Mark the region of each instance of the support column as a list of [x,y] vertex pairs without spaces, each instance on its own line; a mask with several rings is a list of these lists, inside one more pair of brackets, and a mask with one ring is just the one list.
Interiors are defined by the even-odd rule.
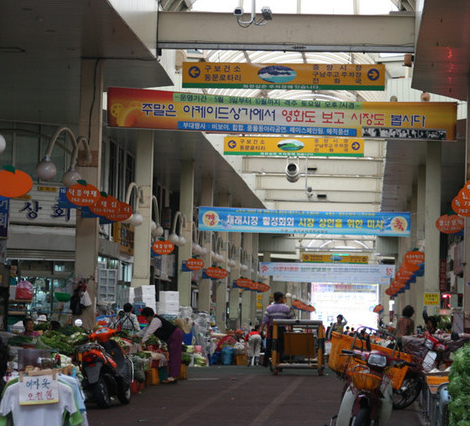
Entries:
[[[441,142],[435,141],[427,141],[426,168],[426,198],[425,221],[425,257],[424,292],[439,293],[439,270],[440,248],[440,233],[435,226],[436,220],[441,216],[441,183],[442,153]],[[433,315],[438,314],[439,305],[431,310],[428,307],[428,314]]]
[[[198,299],[198,310],[210,313],[211,299],[211,279],[201,279],[199,284]],[[212,176],[207,176],[202,179],[202,185],[201,206],[213,206],[213,196],[214,180]],[[210,267],[212,240],[212,232],[204,232],[204,238],[202,238],[202,245],[206,248],[206,253],[200,257],[203,260],[205,268]]]
[[192,225],[194,198],[194,162],[190,160],[188,161],[181,161],[180,188],[180,198],[179,202],[180,208],[180,213],[186,217],[186,227],[182,227],[182,235],[186,240],[186,244],[178,249],[177,278],[180,306],[191,307],[191,273],[186,272],[182,272],[182,261],[190,258],[192,249]]
[[137,287],[150,284],[150,263],[152,210],[153,178],[154,139],[154,132],[147,130],[140,130],[138,134],[136,152],[135,182],[137,186],[142,193],[142,202],[136,203],[137,209],[144,219],[141,225],[134,228],[134,259],[132,283],[132,287]]
[[236,266],[232,267],[230,271],[229,280],[230,289],[229,292],[229,321],[228,326],[232,329],[236,329],[240,328],[240,308],[239,297],[241,290],[238,288],[232,286],[233,281],[240,278],[240,253],[241,237],[241,233],[231,233],[231,243],[234,248],[232,260],[236,263]]
[[[263,293],[263,298],[262,303],[263,307],[262,312],[263,315],[270,301],[270,296],[274,291],[272,287],[273,285],[273,277],[271,276],[267,276],[263,278],[263,282],[269,285],[270,286],[270,290],[266,292]],[[264,252],[263,255],[263,262],[270,262],[271,258],[271,253],[269,252]]]
[[[84,180],[100,189],[102,132],[102,104],[104,63],[100,60],[81,60],[80,100],[80,111],[78,133],[87,137],[93,157],[92,164],[80,167],[80,174]],[[95,325],[97,288],[97,271],[99,228],[99,218],[82,218],[77,210],[75,254],[75,275],[88,279],[87,289],[93,305],[85,309],[81,317],[85,328],[91,329]]]
[[[252,291],[248,290],[243,290],[242,295],[241,318],[241,327],[249,327],[250,323],[254,318],[251,317],[251,307]],[[251,277],[251,270],[252,238],[252,234],[246,232],[243,236],[243,248],[246,253],[245,263],[248,268],[246,275],[247,277]]]
[[[226,329],[227,296],[227,278],[216,281],[215,287],[216,297],[216,324],[223,333]],[[227,268],[227,251],[229,234],[226,232],[221,232],[218,236],[222,241],[219,254],[223,255],[224,259],[219,265],[221,267],[225,269]],[[221,207],[226,207],[230,206],[230,195],[226,193],[222,194],[219,194],[219,203]]]
[[[418,171],[417,198],[417,215],[416,222],[417,226],[416,235],[416,242],[414,248],[422,245],[425,240],[425,234],[426,188],[426,166],[419,166]],[[425,279],[424,275],[416,278],[416,300],[414,307],[416,312],[415,315],[415,325],[425,325],[422,316],[424,303]],[[426,255],[425,263],[427,260],[427,248],[425,248],[425,257]]]
[[[258,281],[258,269],[259,271],[258,262],[258,249],[259,235],[256,233],[251,234],[252,243],[251,266],[250,270],[251,272],[251,279],[254,281]],[[257,311],[257,299],[258,293],[252,290],[251,295],[251,302],[250,317],[252,321],[252,327],[254,327],[256,323]]]
[[[464,243],[464,259],[466,259],[464,266],[464,281],[463,300],[464,322],[464,332],[470,332],[470,261],[466,260],[470,258],[470,218],[465,218],[464,236],[465,234]],[[467,109],[466,132],[466,141],[465,182],[462,183],[463,186],[470,178],[470,121],[468,117],[470,117],[470,104],[468,101],[470,98],[470,75],[467,84]]]

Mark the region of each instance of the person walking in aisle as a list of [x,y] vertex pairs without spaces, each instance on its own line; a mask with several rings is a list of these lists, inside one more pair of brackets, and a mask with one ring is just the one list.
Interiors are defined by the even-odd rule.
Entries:
[[414,322],[411,318],[416,310],[410,305],[408,305],[403,308],[402,312],[402,316],[398,319],[397,326],[395,334],[397,338],[401,338],[401,337],[410,335],[414,333]]
[[142,343],[145,343],[150,337],[153,334],[162,341],[166,343],[168,347],[169,357],[168,365],[169,373],[169,377],[160,383],[165,384],[172,384],[177,383],[177,378],[180,373],[181,358],[183,337],[183,333],[181,329],[159,315],[156,315],[152,308],[146,307],[141,310],[141,315],[145,318],[148,323],[147,327],[135,334],[134,336],[142,337]]
[[[273,295],[274,299],[274,303],[268,306],[265,312],[259,332],[261,335],[265,327],[267,330],[265,355],[263,361],[263,366],[267,367],[271,356],[272,340],[272,330],[273,320],[276,319],[282,320],[294,318],[294,313],[292,308],[285,304],[286,299],[282,292],[275,292]],[[285,326],[278,326],[278,342],[277,340],[278,347],[279,359],[282,360],[284,341],[284,336]]]
[[254,330],[247,334],[244,339],[247,345],[247,365],[250,367],[254,356],[254,365],[259,365],[259,360],[261,347],[261,343],[262,339],[260,334],[258,330],[260,326],[255,326]]
[[337,321],[333,326],[333,331],[337,332],[338,333],[343,334],[344,327],[346,326],[347,322],[347,321],[342,314],[338,314],[340,315],[337,315]]

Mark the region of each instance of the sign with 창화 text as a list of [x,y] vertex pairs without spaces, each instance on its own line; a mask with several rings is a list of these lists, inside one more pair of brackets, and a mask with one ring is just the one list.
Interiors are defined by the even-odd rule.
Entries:
[[183,88],[237,88],[271,90],[275,89],[288,90],[384,90],[385,80],[385,65],[381,64],[283,64],[261,63],[237,63],[183,62]]
[[212,207],[200,206],[199,211],[199,231],[237,232],[264,233],[290,234],[296,233],[373,235],[406,237],[410,235],[410,212],[369,212],[371,213],[299,211],[251,209],[220,207]]
[[457,104],[452,102],[353,102],[302,100],[290,100],[224,96],[154,90],[109,87],[107,93],[108,127],[161,129],[221,133],[284,134],[337,137],[362,137],[396,139],[455,140],[455,131],[457,115]]
[[292,156],[299,157],[322,156],[359,157],[364,157],[364,139],[354,138],[288,138],[266,137],[233,137],[229,136],[224,138],[224,155],[231,155],[262,156]]

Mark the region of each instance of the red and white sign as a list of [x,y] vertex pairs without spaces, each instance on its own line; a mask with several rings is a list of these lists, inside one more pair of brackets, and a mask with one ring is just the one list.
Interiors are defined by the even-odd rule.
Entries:
[[90,184],[83,180],[79,180],[77,183],[68,188],[66,194],[67,199],[72,203],[78,206],[89,206],[93,205],[100,199],[101,195],[99,190],[94,186]]
[[201,269],[204,267],[204,263],[202,259],[196,258],[191,258],[186,261],[186,267],[191,270],[194,271],[196,271]]
[[165,241],[157,240],[152,246],[152,251],[158,254],[163,255],[171,254],[173,252],[174,248],[174,244],[167,240],[163,240]]

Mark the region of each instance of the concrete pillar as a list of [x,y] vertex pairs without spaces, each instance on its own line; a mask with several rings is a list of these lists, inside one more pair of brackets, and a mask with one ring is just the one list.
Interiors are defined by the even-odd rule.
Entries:
[[[154,136],[154,132],[149,130],[140,130],[138,134],[136,152],[135,182],[142,194],[142,198],[141,202],[137,201],[135,205],[143,218],[143,224],[134,228],[134,259],[132,283],[132,287],[137,287],[150,284],[150,264],[152,209],[153,180]],[[134,196],[138,197],[138,193]]]
[[[102,111],[103,77],[104,62],[97,60],[82,60],[81,65],[80,98],[80,106],[78,134],[88,137],[90,149],[94,158],[91,164],[80,167],[79,172],[84,180],[100,189],[102,132]],[[90,329],[94,326],[96,314],[98,248],[99,230],[99,218],[82,218],[77,210],[75,254],[75,276],[81,276],[88,280],[87,289],[92,301],[92,306],[86,308],[81,316],[84,327]]]
[[[251,234],[252,244],[251,267],[251,279],[254,281],[258,281],[258,273],[259,269],[258,260],[259,235],[256,233]],[[252,321],[252,326],[254,327],[256,323],[257,313],[257,300],[258,292],[252,291],[250,316]]]
[[[410,203],[411,221],[410,227],[411,231],[410,237],[408,238],[410,243],[409,246],[411,249],[417,247],[417,221],[418,215],[417,211],[418,201],[418,197],[417,184],[413,186],[412,193],[412,198]],[[416,282],[411,284],[410,286],[408,303],[416,310],[418,294],[419,293],[417,290],[418,281],[416,276]],[[415,320],[415,323],[418,318],[417,311],[414,318]]]
[[[211,299],[211,289],[212,283],[210,279],[201,279],[199,283],[198,294],[198,310],[210,313]],[[212,206],[213,204],[214,180],[212,176],[207,176],[202,179],[202,183],[201,206]],[[203,230],[204,236],[200,238],[201,240],[201,244],[205,247],[206,253],[200,257],[204,262],[204,268],[211,267],[210,263],[212,242],[212,232],[204,232]]]
[[[417,196],[417,203],[416,210],[417,208],[416,229],[416,240],[415,245],[411,248],[416,248],[425,241],[425,221],[426,199],[426,166],[419,166],[418,171]],[[415,325],[425,325],[422,317],[423,305],[423,297],[425,285],[424,283],[425,279],[424,276],[416,278],[415,290],[416,290],[414,307],[416,312],[415,315]],[[425,249],[425,256],[427,261],[427,249]]]
[[230,254],[231,258],[236,264],[236,266],[230,268],[229,283],[230,288],[229,293],[229,321],[228,326],[232,329],[236,329],[240,328],[240,307],[239,298],[241,291],[239,288],[233,287],[232,282],[240,277],[240,257],[241,233],[231,233],[231,244],[234,248],[232,254]]
[[[182,234],[186,240],[186,244],[178,249],[177,278],[180,305],[188,307],[191,306],[191,273],[186,272],[182,272],[182,262],[191,258],[192,244],[192,225],[194,198],[194,163],[191,159],[187,161],[181,161],[180,188],[180,196],[179,205],[181,214],[186,217],[186,226],[181,228]],[[176,231],[178,232],[178,227]]]
[[[463,300],[464,322],[464,328],[466,333],[470,332],[470,261],[466,261],[464,265],[464,287]],[[470,76],[467,85],[467,110],[466,131],[466,141],[465,182],[462,183],[463,186],[470,178],[470,120],[467,118],[470,117],[470,104],[468,101],[470,98]],[[465,217],[465,222],[464,233],[465,237],[464,242],[464,259],[470,259],[470,219]]]
[[[243,290],[242,295],[241,318],[241,326],[244,327],[249,326],[250,322],[254,320],[251,316],[251,305],[252,291],[248,290]],[[241,273],[246,277],[251,277],[251,265],[252,243],[252,234],[246,232],[243,236],[243,243],[242,247],[246,254],[244,261],[249,270]]]
[[[426,168],[426,198],[425,221],[425,262],[424,285],[424,292],[439,293],[440,233],[435,225],[436,220],[441,216],[441,181],[442,153],[441,142],[437,141],[427,141]],[[427,308],[430,315],[438,314],[440,307],[438,306],[431,309]]]
[[[264,283],[268,284],[271,288],[269,291],[263,293],[263,297],[262,302],[263,307],[262,311],[264,315],[264,313],[266,309],[269,304],[270,295],[273,293],[272,287],[273,283],[273,277],[271,276],[266,276],[263,280]],[[271,258],[271,253],[269,252],[264,252],[263,255],[263,262],[270,262]]]
[[[223,333],[226,329],[227,296],[227,278],[224,279],[215,281],[216,305],[216,324]],[[227,267],[227,251],[229,235],[227,232],[222,232],[217,236],[218,240],[216,243],[215,250],[217,250],[219,254],[223,256],[224,260],[216,265],[226,269]],[[219,194],[219,203],[221,207],[226,207],[230,206],[230,195],[226,193],[222,194]]]

